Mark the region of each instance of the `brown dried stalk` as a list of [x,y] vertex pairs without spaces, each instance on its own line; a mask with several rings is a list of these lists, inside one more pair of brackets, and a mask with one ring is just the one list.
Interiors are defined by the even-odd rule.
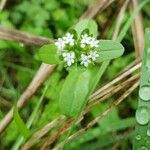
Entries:
[[109,83],[109,84],[104,85],[104,86],[95,92],[90,96],[90,99],[95,99],[97,95],[101,93],[106,90],[109,86],[111,86],[121,80],[126,77],[133,72],[141,67],[141,62],[137,64],[128,70],[122,73],[122,74],[115,78],[110,82]]
[[80,18],[80,19],[87,18],[94,18],[97,13],[98,15],[98,12],[100,12],[107,8],[110,4],[114,2],[116,0],[98,0],[94,5],[90,6],[87,10]]
[[120,29],[121,26],[124,19],[125,13],[126,10],[129,2],[129,0],[126,0],[121,8],[119,13],[118,16],[116,24],[116,29],[113,35],[113,38],[111,39],[116,39],[118,36]]
[[90,128],[93,126],[101,119],[105,116],[111,111],[112,111],[113,108],[117,106],[124,100],[138,87],[139,83],[139,81],[135,83],[124,93],[124,94],[110,105],[104,112],[99,114],[96,118],[89,123],[88,123],[86,127],[81,129],[72,135],[65,141],[64,141],[59,144],[54,148],[53,149],[53,150],[57,150],[61,148],[66,142],[70,142],[70,141],[84,133]]
[[27,44],[28,45],[41,45],[39,46],[46,44],[51,43],[54,41],[51,39],[39,36],[36,36],[32,34],[25,32],[23,32],[13,29],[6,28],[2,26],[0,26],[0,39],[8,40],[13,41],[14,41]]
[[[141,12],[139,12],[137,16],[136,16],[132,25],[132,32],[133,36],[134,44],[136,55],[137,58],[141,58],[143,53],[144,45],[144,30],[142,18]],[[131,0],[130,3],[131,1],[130,6],[130,11],[132,14],[132,11],[138,7],[138,0]]]

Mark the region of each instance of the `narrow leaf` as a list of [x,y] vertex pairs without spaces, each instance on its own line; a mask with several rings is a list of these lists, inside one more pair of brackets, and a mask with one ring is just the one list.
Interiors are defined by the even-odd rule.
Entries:
[[18,128],[18,129],[22,135],[26,138],[28,138],[31,134],[30,130],[28,129],[27,128],[19,114],[17,107],[16,105],[14,108],[13,114],[14,120]]

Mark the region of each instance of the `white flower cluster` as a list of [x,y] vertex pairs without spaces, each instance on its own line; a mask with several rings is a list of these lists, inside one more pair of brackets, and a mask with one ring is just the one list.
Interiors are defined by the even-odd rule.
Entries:
[[[68,66],[70,66],[77,61],[77,62],[80,61],[80,64],[86,67],[93,61],[93,62],[96,61],[97,57],[99,57],[99,53],[98,55],[97,51],[94,51],[94,48],[98,47],[99,41],[92,37],[85,34],[81,35],[81,39],[79,40],[80,42],[80,46],[82,49],[86,49],[86,47],[87,45],[90,50],[87,51],[86,54],[84,50],[83,54],[81,50],[81,52],[79,60],[77,60],[75,51],[74,53],[73,50],[74,49],[76,49],[76,44],[79,42],[74,40],[74,35],[70,33],[68,33],[63,37],[58,39],[55,43],[55,44],[57,47],[58,54],[62,56],[64,61],[67,65]],[[72,47],[68,50],[65,50],[69,48],[66,46],[68,46]]]

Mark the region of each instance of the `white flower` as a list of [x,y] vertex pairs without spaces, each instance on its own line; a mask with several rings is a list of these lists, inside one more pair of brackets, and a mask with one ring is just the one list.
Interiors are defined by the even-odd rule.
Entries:
[[88,67],[89,63],[91,63],[90,57],[86,55],[82,54],[81,55],[81,59],[80,57],[81,63],[81,65],[85,65],[83,66]]
[[98,47],[99,41],[92,37],[87,35],[88,34],[84,34],[82,35],[81,36],[81,48],[83,48],[87,45],[90,45],[91,49],[92,48]]
[[62,38],[58,38],[58,39],[55,43],[55,44],[57,47],[58,53],[59,53],[64,49],[65,45],[65,43],[63,39]]
[[99,45],[99,40],[94,39],[96,38],[92,38],[89,40],[89,44],[91,48],[98,47]]
[[62,55],[64,58],[65,63],[66,62],[68,66],[70,66],[75,62],[74,58],[75,60],[75,53],[73,52],[65,52],[67,53],[63,53]]
[[63,39],[65,43],[65,44],[69,44],[70,46],[74,46],[74,41],[75,41],[73,37],[73,34],[69,33],[67,33],[63,38]]
[[89,54],[89,56],[94,62],[98,56],[99,58],[99,53],[98,55],[97,51],[90,51]]
[[83,48],[87,45],[85,44],[88,44],[90,39],[87,34],[83,34],[82,36],[81,34],[81,48]]

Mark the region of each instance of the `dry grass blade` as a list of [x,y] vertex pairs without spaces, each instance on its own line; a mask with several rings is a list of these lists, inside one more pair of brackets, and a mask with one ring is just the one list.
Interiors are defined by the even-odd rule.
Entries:
[[[55,67],[55,65],[52,65],[42,64],[39,70],[35,76],[35,77],[27,88],[20,97],[17,104],[18,108],[22,108],[25,104],[29,98],[31,98],[32,95],[36,92],[38,88],[47,78],[53,71]],[[1,121],[0,124],[0,134],[1,134],[11,121],[13,117],[13,107]]]
[[0,13],[2,11],[6,4],[7,0],[1,0],[0,5]]
[[32,136],[28,142],[26,142],[26,144],[20,149],[23,150],[27,150],[28,149],[33,145],[41,138],[49,132],[53,127],[57,125],[66,118],[64,116],[60,116],[60,117],[47,124],[45,127],[38,131],[34,134]]
[[80,19],[87,18],[94,18],[97,13],[104,10],[106,8],[113,2],[116,0],[98,0],[94,5],[90,6],[86,12],[80,17]]
[[[115,101],[102,113],[99,114],[101,115],[99,115],[93,120],[89,123],[88,123],[86,127],[81,129],[72,135],[67,139],[67,142],[69,142],[80,135],[84,133],[90,128],[94,125],[99,121],[100,121],[100,119],[107,115],[113,108],[117,106],[124,100],[138,87],[139,83],[140,82],[137,82],[133,84],[122,96]],[[58,145],[54,148],[53,149],[53,150],[57,150],[61,148],[62,145],[64,145],[64,141]]]
[[42,45],[50,43],[51,43],[54,41],[51,39],[39,36],[36,36],[29,33],[19,31],[14,29],[10,29],[0,26],[0,39],[8,40],[13,41],[24,43],[28,45]]
[[113,38],[111,39],[116,39],[118,36],[122,22],[123,22],[125,14],[125,12],[129,2],[129,0],[126,0],[123,5],[121,9],[120,10],[117,20],[116,27],[116,29],[113,35]]
[[128,70],[127,70],[117,77],[115,78],[110,82],[109,83],[109,84],[104,85],[104,86],[95,92],[93,92],[95,93],[91,95],[90,98],[91,99],[95,99],[97,95],[98,95],[104,91],[109,87],[118,82],[119,81],[120,81],[124,78],[131,74],[133,72],[141,67],[141,63],[139,63],[137,64]]
[[[132,32],[133,36],[134,44],[136,55],[137,58],[141,58],[142,56],[143,51],[144,47],[144,31],[142,17],[141,12],[138,12],[140,13],[136,16],[132,25]],[[136,9],[138,6],[138,0],[131,0],[130,3],[131,1],[130,5],[131,4],[130,10],[132,13],[132,10]]]
[[102,102],[107,99],[109,98],[116,93],[125,88],[129,86],[131,86],[129,85],[133,83],[131,82],[135,82],[134,81],[139,79],[140,75],[138,72],[137,74],[136,74],[123,82],[117,85],[112,88],[106,90],[106,91],[102,96],[101,94],[97,96],[97,99],[93,101],[90,101],[90,102],[87,106],[84,112],[82,113],[84,114],[88,112],[91,108],[95,106],[101,102]]

